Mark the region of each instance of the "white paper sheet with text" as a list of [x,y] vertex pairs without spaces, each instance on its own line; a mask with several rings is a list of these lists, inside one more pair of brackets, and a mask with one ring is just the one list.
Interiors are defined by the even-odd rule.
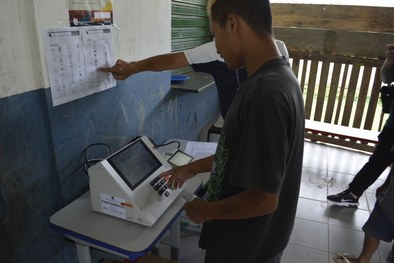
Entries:
[[185,152],[191,155],[196,159],[200,159],[215,154],[216,149],[217,147],[217,143],[213,142],[202,142],[192,141],[188,141],[185,148]]
[[45,48],[53,105],[55,106],[110,88],[116,85],[116,81],[111,74],[96,71],[97,67],[108,66],[112,66],[114,62],[112,34],[112,26],[96,26],[94,27],[58,28],[46,29],[44,33],[45,39]]

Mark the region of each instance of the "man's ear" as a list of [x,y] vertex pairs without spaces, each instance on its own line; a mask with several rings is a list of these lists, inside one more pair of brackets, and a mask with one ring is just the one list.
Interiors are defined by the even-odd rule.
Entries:
[[239,25],[239,17],[231,14],[227,16],[226,25],[226,31],[227,29],[230,34],[231,32],[231,35],[236,36],[238,35]]

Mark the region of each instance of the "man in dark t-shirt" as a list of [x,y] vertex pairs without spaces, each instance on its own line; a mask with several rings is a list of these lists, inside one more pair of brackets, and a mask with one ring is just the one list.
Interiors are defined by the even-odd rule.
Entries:
[[208,201],[212,202],[230,197],[252,188],[271,193],[278,193],[280,201],[274,213],[262,216],[237,220],[213,220],[204,224],[200,242],[201,248],[208,248],[206,254],[207,262],[265,262],[260,260],[269,259],[282,252],[287,244],[292,230],[297,204],[302,166],[304,125],[303,102],[297,81],[293,75],[288,63],[281,58],[277,58],[266,63],[251,76],[240,85],[240,89],[229,110],[214,160],[214,167],[208,189]]
[[211,29],[215,36],[216,48],[230,69],[245,67],[248,78],[242,82],[226,116],[214,159],[208,157],[182,167],[175,168],[162,174],[162,176],[170,176],[169,185],[181,186],[183,182],[199,172],[211,170],[211,177],[208,186],[208,201],[197,198],[185,205],[186,215],[194,222],[203,224],[199,245],[206,250],[205,263],[278,263],[290,237],[294,224],[301,179],[304,137],[304,104],[299,84],[288,63],[278,52],[272,34],[270,4],[268,0],[208,0],[208,6],[211,22]]

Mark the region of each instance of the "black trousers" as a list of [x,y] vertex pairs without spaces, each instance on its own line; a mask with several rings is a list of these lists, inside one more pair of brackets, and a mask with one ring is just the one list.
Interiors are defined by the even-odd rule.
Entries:
[[379,142],[374,152],[370,157],[368,161],[360,170],[349,185],[349,189],[354,195],[361,196],[366,189],[376,181],[381,174],[394,160],[394,131],[387,127],[384,127],[382,131],[378,136]]

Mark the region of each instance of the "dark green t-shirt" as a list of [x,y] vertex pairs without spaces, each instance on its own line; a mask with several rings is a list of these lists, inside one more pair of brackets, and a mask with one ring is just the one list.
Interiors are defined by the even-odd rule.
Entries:
[[223,199],[248,189],[255,188],[280,195],[278,208],[273,214],[244,220],[216,220],[204,224],[199,244],[206,249],[206,263],[219,262],[228,263],[235,262],[262,263],[284,250],[288,242],[293,227],[299,191],[302,166],[304,135],[304,106],[299,84],[288,63],[285,59],[279,58],[265,64],[256,72],[241,84],[238,92],[228,112],[215,156],[213,170],[208,187],[208,201]]

